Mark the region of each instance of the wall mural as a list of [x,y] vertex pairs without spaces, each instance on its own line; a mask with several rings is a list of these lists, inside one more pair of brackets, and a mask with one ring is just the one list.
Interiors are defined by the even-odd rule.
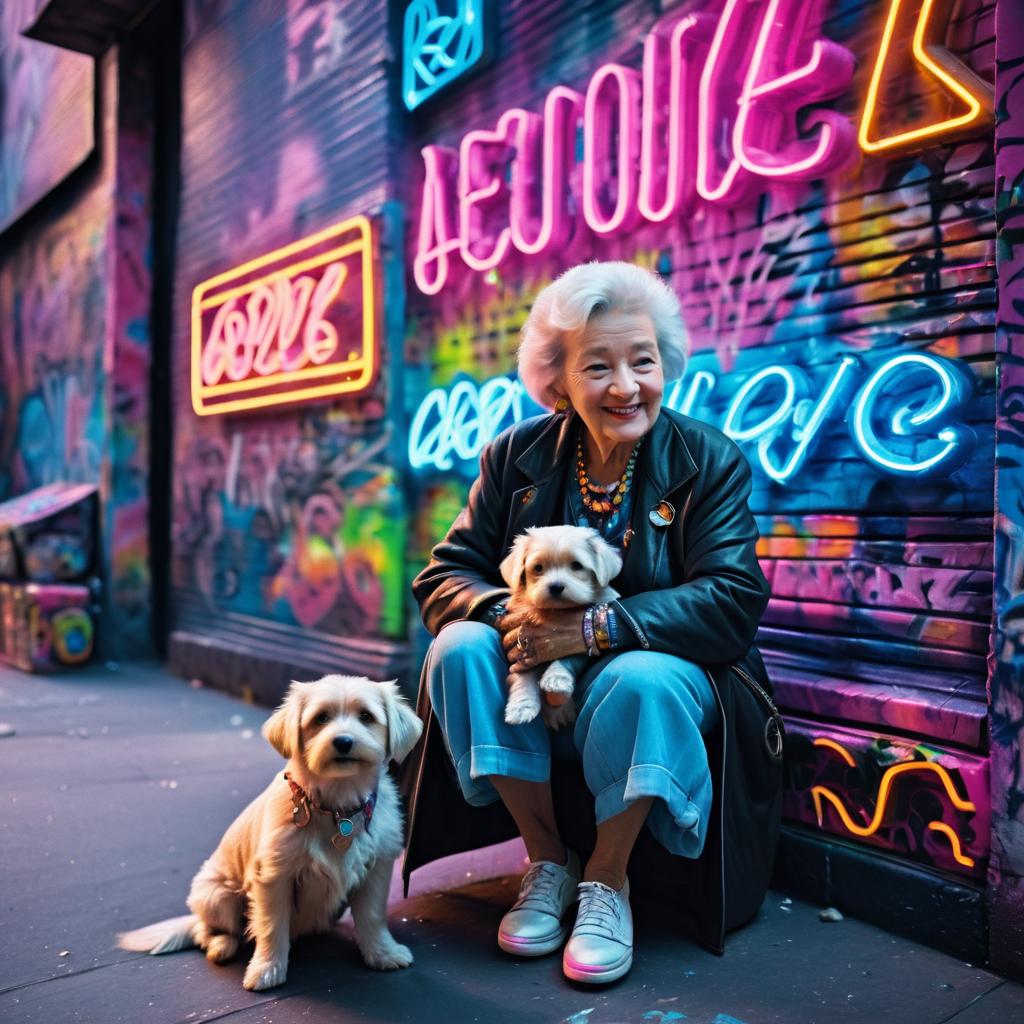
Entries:
[[178,487],[180,502],[175,519],[174,554],[175,586],[197,590],[209,608],[268,618],[339,636],[399,636],[403,627],[401,566],[392,555],[404,547],[404,508],[394,469],[387,463],[387,434],[374,436],[314,410],[283,428],[268,423],[235,430],[226,438],[212,438],[191,430]]
[[4,230],[57,185],[89,156],[94,147],[94,59],[26,38],[19,33],[32,20],[39,5],[35,0],[6,0],[0,8],[0,78],[6,85],[0,96],[0,231]]
[[1019,924],[1024,918],[1024,766],[1024,630],[1021,625],[1024,608],[1024,368],[1024,112],[1024,12],[1017,4],[1000,6],[997,58],[997,107],[996,210],[999,223],[999,265],[1000,287],[996,343],[999,378],[996,487],[1000,502],[995,525],[996,559],[995,615],[991,654],[991,754],[993,778],[1000,781],[992,790],[993,854],[988,878],[993,904],[991,945],[994,969],[1010,972],[1024,953]]
[[751,504],[761,528],[760,555],[774,595],[758,636],[794,736],[788,819],[964,877],[983,879],[988,865],[986,675],[994,575],[992,535],[996,385],[993,159],[994,2],[901,0],[869,6],[847,2],[741,4],[684,3],[655,25],[643,5],[625,3],[601,21],[545,10],[545,44],[535,43],[535,15],[517,5],[503,12],[499,35],[522,62],[487,70],[449,97],[408,154],[422,184],[411,205],[409,320],[406,333],[407,461],[418,482],[417,515],[424,528],[411,538],[411,558],[423,560],[462,504],[484,443],[511,423],[537,412],[513,375],[518,334],[535,294],[564,268],[586,259],[629,259],[660,272],[680,294],[693,352],[685,376],[666,388],[665,404],[715,424],[737,439],[755,471]]
[[107,326],[106,294],[108,282],[107,237],[111,206],[111,198],[98,188],[76,211],[73,222],[61,222],[42,232],[34,245],[23,247],[0,266],[0,466],[10,467],[0,481],[0,499],[58,480],[99,483],[105,440],[103,342]]
[[[339,670],[367,669],[349,658],[394,648],[407,632],[404,581],[408,514],[393,430],[384,419],[390,376],[386,312],[381,302],[394,247],[387,215],[389,103],[388,4],[332,0],[290,0],[284,4],[218,0],[191,0],[187,5],[182,87],[187,129],[182,141],[182,197],[175,299],[174,406],[176,410],[172,574],[172,630],[236,649],[266,643],[265,657],[319,657]],[[198,325],[191,319],[195,289],[198,311]],[[253,398],[281,403],[262,408]]]

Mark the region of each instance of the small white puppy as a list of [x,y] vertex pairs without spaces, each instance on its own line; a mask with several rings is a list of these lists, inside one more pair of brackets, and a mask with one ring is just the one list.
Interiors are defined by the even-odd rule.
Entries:
[[[621,570],[621,556],[593,528],[572,526],[531,527],[515,539],[509,553],[500,565],[501,575],[511,589],[511,596],[507,604],[510,613],[525,613],[531,624],[543,624],[545,611],[608,602],[619,595],[608,584]],[[577,673],[586,662],[585,656],[552,661],[545,667],[509,673],[510,692],[505,711],[505,721],[514,725],[532,721],[543,710],[544,721],[553,729],[569,723],[575,718],[575,708],[571,698]],[[542,703],[541,691],[562,697],[565,701],[557,706]]]
[[312,683],[293,683],[278,710],[263,724],[263,735],[288,761],[287,768],[239,815],[193,879],[187,905],[193,913],[118,936],[122,949],[160,954],[199,945],[213,963],[222,963],[234,955],[244,934],[255,941],[255,951],[244,975],[244,988],[260,991],[285,982],[291,939],[327,930],[351,904],[357,943],[367,966],[383,970],[406,967],[414,961],[409,949],[392,938],[386,920],[387,900],[394,860],[403,848],[403,825],[397,789],[386,769],[390,758],[400,762],[417,742],[423,726],[392,681],[378,683],[362,677],[331,675]]

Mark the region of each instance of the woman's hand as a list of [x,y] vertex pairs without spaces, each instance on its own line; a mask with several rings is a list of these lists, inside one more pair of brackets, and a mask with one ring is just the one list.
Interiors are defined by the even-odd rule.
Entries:
[[512,672],[520,672],[561,658],[586,652],[582,634],[582,622],[584,609],[573,609],[545,611],[541,622],[530,621],[537,618],[538,612],[511,612],[499,618],[495,624],[502,635],[502,644]]

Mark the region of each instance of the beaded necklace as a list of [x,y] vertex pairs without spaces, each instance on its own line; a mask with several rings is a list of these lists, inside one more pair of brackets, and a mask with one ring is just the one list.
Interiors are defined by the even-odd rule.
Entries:
[[611,516],[613,521],[621,509],[622,502],[630,486],[642,438],[634,446],[625,469],[614,489],[614,495],[610,489],[605,489],[589,480],[585,466],[583,450],[583,435],[581,430],[578,436],[577,451],[577,480],[582,500],[586,509],[597,516]]

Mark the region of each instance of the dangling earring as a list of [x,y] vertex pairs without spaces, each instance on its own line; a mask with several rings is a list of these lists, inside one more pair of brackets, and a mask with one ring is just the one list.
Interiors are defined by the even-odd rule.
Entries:
[[554,409],[556,413],[562,414],[566,413],[569,407],[568,398],[562,397],[555,403]]

